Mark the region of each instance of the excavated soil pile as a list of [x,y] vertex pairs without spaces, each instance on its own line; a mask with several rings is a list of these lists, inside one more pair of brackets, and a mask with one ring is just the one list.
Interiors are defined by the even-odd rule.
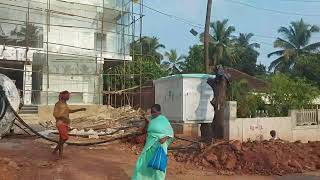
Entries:
[[184,162],[207,168],[212,168],[218,171],[227,171],[242,174],[252,174],[267,175],[276,174],[280,175],[290,173],[299,173],[305,171],[311,171],[320,169],[320,142],[314,142],[304,143],[298,142],[292,143],[280,141],[273,141],[251,142],[241,143],[238,141],[227,142],[226,140],[207,145],[202,149],[190,149],[177,151],[173,153],[174,159],[179,162]]
[[17,179],[17,173],[19,170],[20,169],[16,163],[17,162],[15,162],[8,158],[0,158],[0,179],[7,180],[13,180]]

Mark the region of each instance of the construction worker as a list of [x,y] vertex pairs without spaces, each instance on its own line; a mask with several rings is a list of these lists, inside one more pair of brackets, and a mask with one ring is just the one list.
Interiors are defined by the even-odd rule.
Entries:
[[59,93],[59,100],[55,105],[53,115],[55,117],[56,121],[56,126],[59,132],[59,141],[56,147],[53,152],[53,154],[56,154],[59,149],[59,158],[62,158],[63,152],[63,148],[64,144],[68,139],[69,126],[70,124],[69,113],[73,113],[86,110],[86,108],[82,108],[73,110],[69,109],[67,102],[68,101],[70,97],[70,93],[68,91],[64,91]]

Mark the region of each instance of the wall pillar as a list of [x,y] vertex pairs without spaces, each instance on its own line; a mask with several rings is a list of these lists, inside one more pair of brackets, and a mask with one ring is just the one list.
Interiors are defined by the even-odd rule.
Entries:
[[224,139],[233,140],[243,140],[241,139],[243,138],[239,139],[239,131],[240,129],[242,132],[242,128],[239,129],[237,122],[237,102],[235,101],[227,101],[225,107],[225,114]]
[[23,87],[24,95],[23,97],[24,105],[30,105],[33,103],[31,102],[32,96],[32,65],[27,62],[25,62],[24,71],[24,77],[23,81],[24,86]]

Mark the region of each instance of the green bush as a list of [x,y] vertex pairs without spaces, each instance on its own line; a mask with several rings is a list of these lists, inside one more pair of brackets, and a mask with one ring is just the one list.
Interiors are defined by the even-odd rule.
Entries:
[[293,79],[288,76],[284,74],[276,74],[270,77],[271,87],[268,93],[267,97],[270,102],[270,106],[268,107],[269,111],[272,116],[287,116],[290,109],[299,109],[309,107],[312,102],[319,94],[319,90],[317,86],[310,84],[304,79],[296,78],[298,79]]

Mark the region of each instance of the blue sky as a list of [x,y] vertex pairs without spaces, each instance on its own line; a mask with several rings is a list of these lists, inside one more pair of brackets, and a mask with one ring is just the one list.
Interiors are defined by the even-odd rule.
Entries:
[[[302,18],[308,23],[320,26],[320,0],[213,0],[211,21],[216,20],[229,19],[229,25],[235,26],[237,31],[235,35],[240,32],[247,33],[251,32],[257,35],[252,39],[262,45],[259,50],[260,54],[258,62],[267,65],[276,57],[267,58],[267,54],[275,50],[272,45],[275,38],[280,35],[276,32],[280,26],[288,26],[291,21],[295,21]],[[200,43],[198,37],[194,37],[189,31],[193,28],[201,33],[203,30],[178,21],[145,8],[144,11],[145,16],[143,20],[143,35],[154,36],[159,37],[161,43],[166,45],[166,50],[175,49],[182,54],[187,54],[190,46]],[[161,11],[190,20],[196,24],[204,24],[205,20],[206,6],[207,0],[144,0],[145,4]],[[235,2],[243,2],[261,8],[276,10],[290,13],[287,14],[276,13],[241,5]],[[320,41],[320,35],[318,32],[311,41]],[[297,14],[304,14],[305,16],[291,14]],[[263,37],[267,36],[272,38]]]

